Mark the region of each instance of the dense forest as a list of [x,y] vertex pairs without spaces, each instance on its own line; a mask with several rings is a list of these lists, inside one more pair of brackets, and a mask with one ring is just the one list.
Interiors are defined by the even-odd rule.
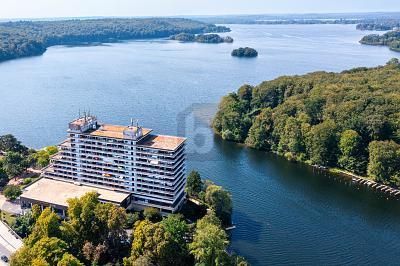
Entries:
[[176,18],[113,19],[66,20],[64,21],[25,21],[0,23],[0,62],[3,61],[27,56],[40,55],[44,53],[47,47],[54,45],[66,45],[97,42],[114,42],[122,40],[150,38],[166,37],[183,32],[186,33],[196,34],[212,32],[228,32],[229,28],[186,19]]
[[317,72],[299,76],[284,76],[271,81],[266,81],[254,87],[247,85],[242,86],[236,93],[230,93],[221,100],[218,111],[213,120],[213,128],[223,139],[243,143],[250,147],[274,152],[284,156],[290,160],[304,162],[309,164],[330,167],[337,167],[364,176],[368,176],[377,181],[396,187],[400,187],[400,60],[392,59],[384,66],[373,68],[358,68],[337,73]]
[[395,30],[397,31],[390,31],[381,35],[375,34],[368,35],[363,37],[360,41],[360,43],[370,45],[380,45],[387,46],[392,50],[398,52],[400,52],[400,30]]
[[235,49],[231,52],[232,57],[233,56],[238,57],[256,57],[258,56],[258,52],[254,49],[249,47],[241,48],[243,47]]
[[225,42],[227,43],[231,43],[234,41],[233,38],[229,37],[230,36],[222,37],[217,34],[198,34],[198,35],[187,33],[180,33],[170,37],[171,40],[176,40],[182,42],[189,42],[210,43],[221,43]]

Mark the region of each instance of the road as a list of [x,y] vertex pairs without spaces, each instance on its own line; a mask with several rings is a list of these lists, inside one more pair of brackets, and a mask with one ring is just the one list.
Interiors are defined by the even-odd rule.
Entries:
[[[0,256],[5,255],[9,258],[11,254],[15,252],[18,248],[22,246],[22,241],[16,237],[11,233],[9,229],[4,223],[0,221]],[[21,208],[19,204],[7,201],[4,195],[0,195],[0,209],[9,213],[16,214],[21,214]],[[0,261],[0,266],[5,265],[9,265],[1,260]]]
[[[20,238],[15,236],[15,233],[10,230],[1,220],[0,222],[0,256],[5,255],[9,258],[11,254],[21,247],[22,247],[23,243],[21,239]],[[0,261],[3,265],[8,265],[1,261],[0,259]]]

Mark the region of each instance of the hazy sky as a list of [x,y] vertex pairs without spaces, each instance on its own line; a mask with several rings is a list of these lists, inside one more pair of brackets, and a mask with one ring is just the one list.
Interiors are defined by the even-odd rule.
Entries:
[[27,18],[50,17],[105,16],[152,16],[175,15],[202,15],[225,14],[250,14],[273,13],[301,13],[356,12],[379,11],[400,11],[400,0],[335,0],[331,1],[321,0],[0,0],[0,18]]

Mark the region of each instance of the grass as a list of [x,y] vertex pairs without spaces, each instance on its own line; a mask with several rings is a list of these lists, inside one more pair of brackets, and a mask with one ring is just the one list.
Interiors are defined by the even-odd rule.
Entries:
[[24,179],[26,180],[28,179],[31,181],[29,182],[25,182],[20,185],[19,185],[21,189],[23,189],[33,183],[37,181],[40,177],[39,175],[35,175],[29,178]]
[[361,178],[369,180],[372,180],[373,182],[373,178],[368,176],[363,176],[357,175],[348,171],[335,167],[333,168],[329,168],[329,172],[336,174],[343,175],[352,176]]
[[10,226],[13,224],[16,219],[16,216],[12,214],[2,210],[1,213],[1,220],[4,221]]

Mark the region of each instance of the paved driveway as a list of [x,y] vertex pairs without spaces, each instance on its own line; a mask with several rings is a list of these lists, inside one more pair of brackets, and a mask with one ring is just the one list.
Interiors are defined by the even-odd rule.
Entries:
[[3,196],[5,195],[0,194],[0,209],[5,211],[9,213],[16,214],[21,214],[22,212],[20,204],[13,202],[7,201],[7,199]]

